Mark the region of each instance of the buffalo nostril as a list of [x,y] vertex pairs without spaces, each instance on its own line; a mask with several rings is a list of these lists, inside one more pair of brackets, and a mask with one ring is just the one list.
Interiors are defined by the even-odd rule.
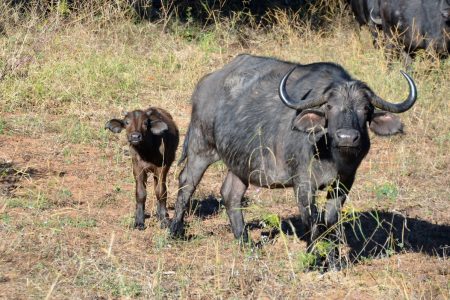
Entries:
[[142,138],[142,134],[137,132],[135,133],[131,133],[130,136],[130,140],[133,141],[140,141]]
[[336,131],[336,137],[339,144],[339,145],[346,146],[353,146],[359,143],[360,135],[357,130],[349,129],[340,129]]

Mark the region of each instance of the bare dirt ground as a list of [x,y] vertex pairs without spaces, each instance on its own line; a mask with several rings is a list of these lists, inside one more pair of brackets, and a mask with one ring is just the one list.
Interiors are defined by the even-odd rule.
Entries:
[[[420,97],[415,108],[402,115],[406,128],[404,135],[388,138],[372,137],[372,150],[361,166],[343,213],[344,256],[347,266],[339,271],[307,271],[303,235],[292,190],[270,190],[251,187],[246,194],[244,212],[254,240],[263,244],[261,248],[242,248],[234,241],[226,214],[220,200],[220,187],[227,169],[219,162],[209,168],[197,190],[187,222],[188,241],[176,241],[169,238],[165,229],[161,229],[155,218],[155,198],[152,189],[148,188],[146,231],[132,230],[134,207],[134,184],[124,136],[110,134],[102,129],[109,117],[119,116],[121,110],[156,105],[166,108],[172,113],[184,137],[190,114],[189,96],[201,75],[220,67],[232,57],[242,52],[273,56],[307,63],[313,61],[335,61],[344,65],[356,77],[364,80],[380,94],[393,98],[404,97],[404,84],[398,73],[399,65],[387,70],[382,51],[372,48],[367,32],[357,35],[346,25],[329,34],[307,31],[295,32],[289,27],[278,26],[270,32],[249,37],[246,46],[222,28],[206,31],[194,42],[186,38],[186,32],[162,33],[160,27],[124,21],[103,31],[93,23],[73,25],[47,32],[43,29],[11,31],[1,37],[4,48],[3,56],[29,54],[34,58],[23,72],[11,74],[0,82],[1,107],[0,128],[0,298],[9,299],[45,298],[64,299],[180,298],[189,299],[448,299],[450,294],[450,179],[449,84],[450,64],[418,59],[414,66]],[[177,176],[181,167],[173,166],[169,178],[169,207],[172,215],[177,191]],[[271,216],[279,216],[282,222],[278,228],[267,223]],[[18,40],[24,41],[22,53],[15,46]],[[348,42],[344,46],[340,42],[344,37]],[[330,45],[338,49],[330,53]]]

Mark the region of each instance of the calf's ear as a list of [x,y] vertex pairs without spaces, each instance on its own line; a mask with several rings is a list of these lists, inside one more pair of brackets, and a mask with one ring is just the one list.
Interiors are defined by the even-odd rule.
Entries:
[[370,128],[375,134],[383,136],[393,135],[403,133],[403,125],[400,118],[396,115],[392,113],[378,110],[373,113],[372,118],[370,124]]
[[124,127],[124,124],[122,120],[114,119],[112,119],[105,124],[105,129],[109,129],[111,131],[115,133],[120,133]]
[[164,122],[159,120],[157,121],[152,121],[150,127],[151,132],[156,135],[161,135],[168,129],[168,125]]
[[324,111],[313,109],[308,109],[301,112],[293,121],[292,125],[292,129],[304,132],[313,133],[317,133],[323,131],[326,125],[326,119]]

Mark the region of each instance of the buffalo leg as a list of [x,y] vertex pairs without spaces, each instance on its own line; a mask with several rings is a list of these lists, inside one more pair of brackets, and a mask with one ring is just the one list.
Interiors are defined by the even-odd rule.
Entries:
[[145,216],[145,205],[147,193],[146,190],[147,175],[145,171],[141,168],[137,167],[135,163],[133,163],[133,172],[136,183],[135,190],[136,203],[135,222],[134,227],[140,230],[144,230]]
[[353,177],[344,181],[336,182],[331,190],[327,194],[327,202],[324,213],[323,221],[325,225],[325,230],[327,230],[327,235],[323,237],[333,244],[330,250],[326,255],[326,257],[320,257],[328,268],[339,269],[342,267],[343,260],[339,258],[339,250],[338,245],[340,242],[340,236],[341,232],[336,225],[340,219],[342,207],[344,205],[348,192],[352,185],[354,179]]
[[193,154],[188,156],[188,161],[179,176],[179,189],[177,199],[175,206],[175,214],[170,226],[170,234],[174,237],[179,237],[183,235],[184,227],[183,221],[187,206],[190,199],[208,166],[219,159],[214,153],[214,155]]
[[167,199],[167,187],[166,183],[167,175],[168,168],[163,168],[157,170],[153,177],[154,177],[154,189],[157,200],[157,217],[160,222],[161,220],[161,227],[164,228],[169,225],[169,221],[168,217],[169,217],[166,205]]
[[221,188],[221,194],[224,200],[227,213],[229,217],[233,233],[236,239],[240,239],[244,242],[248,242],[248,235],[245,229],[245,225],[241,207],[241,200],[247,189],[247,185],[244,183],[235,175],[229,170],[228,173],[223,184]]
[[319,237],[320,233],[318,225],[320,217],[318,211],[315,201],[314,195],[315,191],[312,187],[310,182],[304,181],[305,182],[300,182],[294,185],[294,189],[296,196],[297,202],[299,209],[301,220],[304,226],[309,232],[308,247],[308,251],[312,250],[313,242]]

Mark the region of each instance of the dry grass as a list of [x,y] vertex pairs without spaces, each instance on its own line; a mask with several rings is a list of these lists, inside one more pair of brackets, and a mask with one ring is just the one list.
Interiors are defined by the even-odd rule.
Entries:
[[[130,13],[116,4],[100,5],[69,15],[59,9],[44,17],[32,12],[24,17],[0,3],[0,77],[0,297],[11,299],[42,298],[202,298],[235,298],[280,299],[290,298],[371,299],[448,299],[450,287],[448,251],[449,244],[450,166],[450,124],[449,119],[450,61],[434,61],[419,57],[412,66],[419,91],[418,104],[402,116],[407,129],[404,136],[388,138],[374,137],[371,152],[361,167],[345,208],[347,241],[350,265],[341,271],[322,274],[317,271],[305,272],[309,259],[305,254],[305,243],[291,234],[279,234],[278,216],[295,224],[297,212],[291,191],[250,188],[247,194],[250,203],[245,212],[247,222],[257,225],[251,233],[254,240],[266,241],[261,249],[241,249],[233,239],[225,213],[216,200],[225,172],[223,164],[217,163],[208,170],[195,196],[199,200],[206,199],[188,220],[190,241],[172,241],[154,220],[154,193],[149,188],[147,230],[140,232],[130,229],[134,209],[133,183],[129,158],[123,154],[124,139],[103,131],[104,122],[125,110],[156,105],[170,110],[184,135],[190,116],[190,95],[201,76],[218,68],[241,52],[272,56],[301,63],[332,61],[341,64],[357,78],[365,81],[381,96],[394,100],[405,97],[407,87],[399,73],[401,62],[388,69],[382,50],[373,48],[369,33],[363,30],[358,34],[344,13],[327,30],[315,31],[308,21],[294,22],[279,10],[272,15],[279,22],[270,29],[239,28],[237,19],[223,20],[208,28],[174,22],[136,23]],[[169,206],[174,206],[178,168],[171,169]],[[405,238],[405,220],[410,231]]]

